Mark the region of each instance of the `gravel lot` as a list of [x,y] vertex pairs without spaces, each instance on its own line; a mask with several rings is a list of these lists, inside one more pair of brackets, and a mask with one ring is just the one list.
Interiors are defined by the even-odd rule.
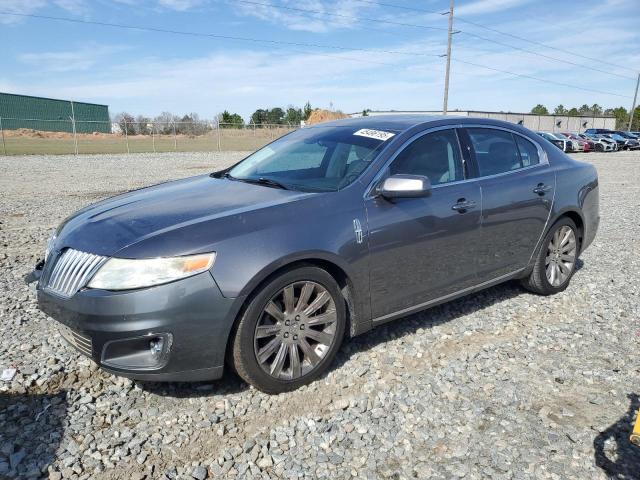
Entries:
[[13,365],[19,370],[12,381],[0,382],[0,476],[66,478],[267,478],[553,478],[557,479],[640,478],[640,449],[627,443],[634,411],[640,404],[640,152],[580,155],[581,159],[596,164],[600,174],[602,223],[595,242],[582,257],[583,263],[566,292],[547,299],[527,293],[514,283],[502,285],[381,327],[345,343],[331,371],[316,383],[291,393],[271,397],[249,388],[229,372],[221,381],[198,384],[141,384],[106,374],[64,344],[53,323],[35,308],[34,297],[21,279],[42,254],[48,233],[67,215],[86,204],[132,188],[213,170],[243,157],[241,153],[144,155],[0,157],[0,292],[0,370]]

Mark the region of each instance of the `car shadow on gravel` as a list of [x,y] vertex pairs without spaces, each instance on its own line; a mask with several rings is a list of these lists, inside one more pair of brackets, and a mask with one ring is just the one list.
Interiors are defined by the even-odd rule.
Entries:
[[608,477],[623,480],[640,479],[640,447],[633,445],[629,439],[636,413],[640,407],[640,395],[633,393],[628,395],[630,402],[627,412],[616,422],[603,431],[594,439],[595,459],[596,465],[605,472]]
[[53,394],[24,394],[0,393],[0,478],[41,478],[48,468],[56,459],[56,453],[64,434],[65,419],[67,412],[67,399],[66,390]]

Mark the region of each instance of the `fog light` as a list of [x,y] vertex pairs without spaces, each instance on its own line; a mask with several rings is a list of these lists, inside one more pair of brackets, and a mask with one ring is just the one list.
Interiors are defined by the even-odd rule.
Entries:
[[160,337],[157,337],[150,341],[149,344],[150,352],[154,359],[158,359],[162,354],[164,347],[164,338]]

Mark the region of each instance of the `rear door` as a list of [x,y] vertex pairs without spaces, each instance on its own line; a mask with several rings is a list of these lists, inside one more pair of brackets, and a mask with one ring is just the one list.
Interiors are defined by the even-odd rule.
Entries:
[[540,146],[524,136],[506,129],[481,127],[483,128],[465,128],[467,140],[478,170],[478,180],[482,197],[480,240],[477,250],[478,280],[482,282],[510,274],[527,266],[534,250],[544,231],[551,211],[555,190],[555,174],[549,166],[546,155]]

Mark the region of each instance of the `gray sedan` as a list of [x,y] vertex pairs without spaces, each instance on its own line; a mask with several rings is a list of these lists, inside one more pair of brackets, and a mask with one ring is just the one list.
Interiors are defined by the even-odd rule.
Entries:
[[50,239],[46,254],[26,280],[37,281],[38,306],[57,322],[69,343],[111,373],[151,381],[199,381],[219,378],[228,365],[244,379],[265,392],[276,393],[297,388],[317,378],[330,366],[344,338],[362,334],[375,326],[511,279],[519,279],[527,290],[546,296],[567,289],[580,254],[594,240],[599,222],[597,171],[590,165],[571,159],[542,137],[519,126],[494,120],[450,117],[384,116],[343,120],[301,129],[271,143],[227,170],[136,190],[86,207],[63,221]]

